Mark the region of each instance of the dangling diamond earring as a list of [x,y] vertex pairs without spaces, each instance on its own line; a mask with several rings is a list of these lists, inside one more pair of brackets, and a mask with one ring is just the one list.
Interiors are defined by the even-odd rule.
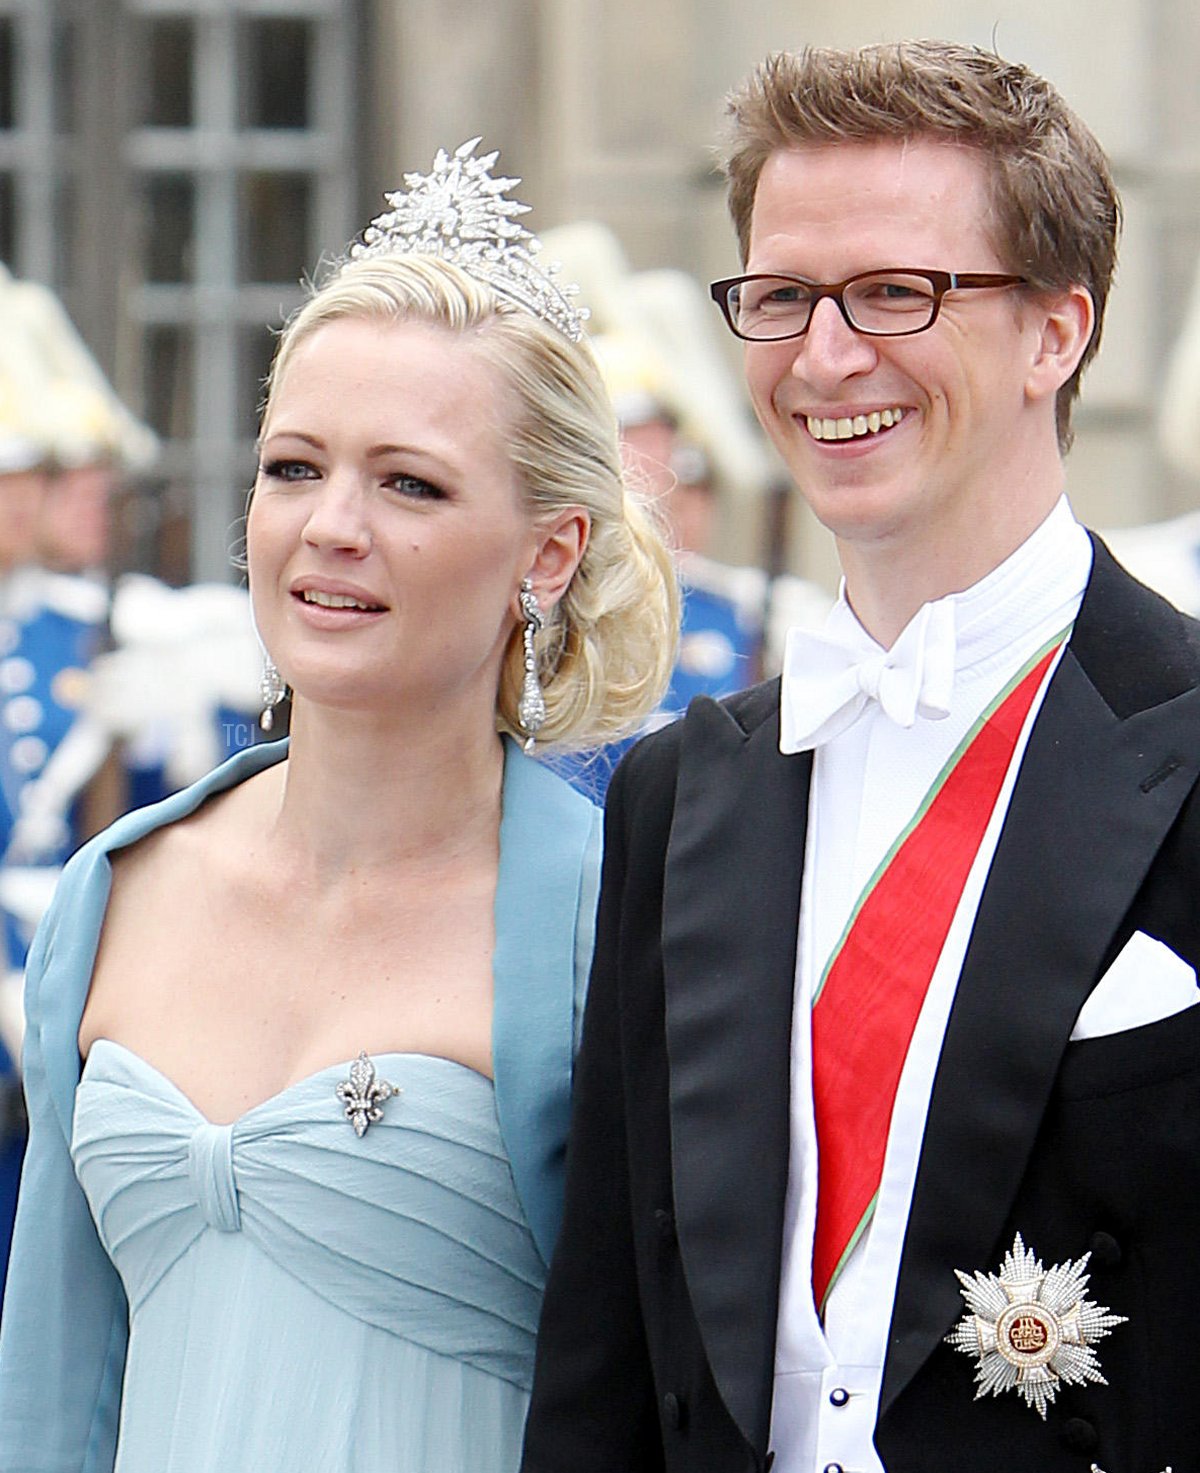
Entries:
[[270,732],[274,724],[274,710],[282,701],[287,693],[287,686],[270,656],[264,653],[264,663],[260,686],[260,691],[263,707],[259,719],[260,728],[265,732]]
[[518,722],[527,735],[523,748],[526,753],[533,752],[537,732],[545,721],[547,709],[537,670],[537,657],[534,644],[536,634],[545,626],[545,619],[534,593],[531,580],[527,577],[521,583],[519,599],[523,620],[523,651],[524,673],[522,691],[518,705]]

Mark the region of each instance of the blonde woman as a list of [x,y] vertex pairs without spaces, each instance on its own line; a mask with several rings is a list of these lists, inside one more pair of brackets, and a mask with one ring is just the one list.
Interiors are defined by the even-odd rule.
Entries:
[[521,747],[572,748],[630,729],[658,698],[671,662],[676,606],[668,556],[621,477],[615,427],[573,303],[537,265],[485,158],[466,145],[409,185],[282,333],[270,380],[247,530],[249,579],[258,628],[269,656],[267,700],[293,690],[290,743],[258,746],[167,803],[123,819],[70,864],[30,961],[26,1071],[32,1126],[0,1352],[0,1440],[6,1468],[167,1473],[302,1469],[309,1473],[504,1473],[517,1467],[544,1272],[557,1227],[573,1053],[591,944],[598,866],[598,814]]

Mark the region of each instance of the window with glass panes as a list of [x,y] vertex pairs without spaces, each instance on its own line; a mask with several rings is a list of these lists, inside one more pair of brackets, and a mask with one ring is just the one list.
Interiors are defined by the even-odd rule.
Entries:
[[127,151],[136,239],[132,248],[137,270],[128,308],[143,332],[142,392],[146,415],[168,442],[174,478],[190,486],[192,571],[196,577],[223,577],[252,472],[257,406],[272,344],[271,330],[300,298],[300,279],[347,239],[355,224],[354,5],[344,0],[244,0],[128,1],[131,53],[137,60]]
[[52,5],[43,0],[0,0],[0,260],[15,274],[47,279],[56,261],[56,205],[61,172],[58,141],[59,117],[54,103],[61,84],[58,64],[60,27]]
[[175,577],[225,579],[253,469],[256,413],[275,328],[301,297],[300,281],[356,228],[356,48],[362,0],[0,0],[0,256],[16,274],[42,279],[57,289],[127,402],[163,437],[162,488],[151,517],[174,528],[139,560]]

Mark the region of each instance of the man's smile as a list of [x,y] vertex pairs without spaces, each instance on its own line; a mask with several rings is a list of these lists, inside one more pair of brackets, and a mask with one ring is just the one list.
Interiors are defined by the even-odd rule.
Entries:
[[825,417],[811,415],[797,416],[803,419],[809,434],[817,441],[848,440],[876,435],[900,423],[905,411],[901,406],[851,416]]

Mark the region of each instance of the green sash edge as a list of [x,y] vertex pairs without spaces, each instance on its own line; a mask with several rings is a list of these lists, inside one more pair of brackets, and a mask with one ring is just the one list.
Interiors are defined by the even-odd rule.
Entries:
[[821,1303],[818,1307],[819,1315],[823,1322],[825,1310],[831,1293],[859,1240],[865,1232],[875,1212],[879,1194],[878,1188],[870,1200],[859,1222],[851,1235],[843,1252],[837,1263],[831,1276]]

